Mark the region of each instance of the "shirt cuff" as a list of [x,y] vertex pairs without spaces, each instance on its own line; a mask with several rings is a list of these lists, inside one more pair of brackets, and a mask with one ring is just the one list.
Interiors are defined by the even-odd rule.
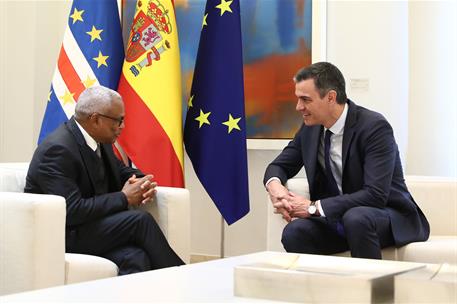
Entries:
[[325,214],[321,205],[321,201],[319,200],[317,201],[316,202],[316,206],[318,210],[321,217],[325,217]]
[[271,177],[270,180],[269,178],[265,184],[265,188],[267,188],[269,183],[275,180],[279,181],[281,183],[280,179],[277,177]]

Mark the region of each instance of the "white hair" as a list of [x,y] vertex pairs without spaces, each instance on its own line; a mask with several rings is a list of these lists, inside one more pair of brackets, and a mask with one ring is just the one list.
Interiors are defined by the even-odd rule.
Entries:
[[91,115],[96,112],[103,112],[110,108],[114,100],[119,99],[121,100],[121,97],[119,93],[109,88],[102,86],[95,86],[86,89],[82,92],[77,101],[75,109],[75,113],[76,117],[80,118]]

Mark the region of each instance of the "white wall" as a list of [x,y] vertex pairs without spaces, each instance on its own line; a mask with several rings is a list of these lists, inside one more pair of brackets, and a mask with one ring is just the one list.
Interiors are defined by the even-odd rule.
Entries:
[[4,117],[6,112],[5,103],[6,105],[6,76],[7,72],[5,67],[6,48],[3,46],[6,46],[7,20],[7,6],[6,2],[0,2],[0,158],[4,153],[5,146],[3,133],[6,131],[6,126]]
[[412,1],[409,6],[410,25],[409,32],[410,50],[409,73],[410,77],[409,106],[410,113],[409,128],[408,163],[406,169],[409,174],[428,175],[457,176],[457,99],[456,95],[457,77],[457,1],[441,1],[437,2],[423,1]]
[[[14,159],[19,153],[23,156],[29,156],[33,146],[31,139],[34,135],[33,126],[30,122],[33,121],[33,106],[35,78],[34,72],[36,67],[35,60],[35,53],[33,48],[35,45],[35,39],[34,30],[30,31],[26,34],[20,30],[25,30],[24,25],[16,20],[21,20],[29,22],[33,26],[36,21],[36,7],[35,3],[22,2],[15,3],[7,2],[3,4],[2,28],[1,32],[2,38],[1,57],[0,55],[2,74],[1,72],[2,94],[1,116],[2,124],[2,148],[1,152],[5,157]],[[26,140],[20,140],[19,134],[25,134]],[[8,130],[13,130],[16,132],[5,132]]]
[[30,160],[38,137],[51,81],[67,20],[69,8],[71,4],[71,0],[53,1],[24,1],[9,0],[1,2],[1,14],[0,15],[2,24],[0,31],[0,64],[1,68],[0,77],[0,161],[21,161]]
[[[327,15],[327,60],[333,63],[340,68],[347,81],[347,96],[356,103],[384,114],[393,127],[403,160],[406,152],[408,131],[408,2],[402,1],[329,1]],[[354,88],[356,79],[369,82],[367,88]]]
[[[340,67],[347,79],[349,96],[357,103],[382,112],[392,123],[408,174],[441,175],[456,176],[457,158],[456,98],[453,91],[457,82],[456,52],[457,21],[455,1],[329,1],[327,7],[327,59]],[[68,11],[71,1],[14,1],[0,1],[0,161],[29,161],[35,147],[52,75],[65,28]],[[261,183],[265,167],[280,151],[271,148],[248,150],[251,213],[239,222],[225,229],[225,254],[229,256],[266,249],[266,193]],[[186,158],[186,183],[191,192],[192,254],[220,255],[221,218],[216,209],[195,177],[189,162]],[[361,84],[362,88],[350,87]]]

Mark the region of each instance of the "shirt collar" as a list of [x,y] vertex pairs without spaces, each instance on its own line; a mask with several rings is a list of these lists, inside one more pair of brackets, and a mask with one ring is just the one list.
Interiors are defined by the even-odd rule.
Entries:
[[98,143],[92,138],[82,126],[75,120],[76,124],[81,132],[85,140],[87,145],[94,151],[96,151],[97,147],[98,147]]
[[[335,124],[328,129],[334,134],[339,134],[343,133],[348,110],[348,106],[345,102],[343,111],[338,120],[334,123]],[[326,128],[323,129],[327,130]]]

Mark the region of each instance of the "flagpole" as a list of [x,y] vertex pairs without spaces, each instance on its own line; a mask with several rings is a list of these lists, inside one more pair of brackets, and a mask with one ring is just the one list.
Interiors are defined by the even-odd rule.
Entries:
[[225,256],[225,226],[224,219],[221,215],[221,236],[220,253],[220,258],[224,258]]

